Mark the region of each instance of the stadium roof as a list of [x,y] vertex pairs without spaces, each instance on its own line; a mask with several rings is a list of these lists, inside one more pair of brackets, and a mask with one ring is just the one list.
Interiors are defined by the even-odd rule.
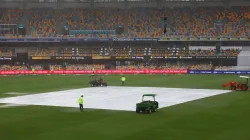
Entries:
[[[112,2],[155,2],[159,1],[164,2],[213,2],[218,1],[216,2],[231,1],[229,0],[0,0],[1,2],[5,1],[6,2],[12,2],[25,1],[29,2],[33,1],[36,2],[34,1],[40,2],[44,1],[45,3],[46,1],[50,2],[55,1],[53,2],[62,1],[66,1],[64,2],[70,1],[74,1],[89,2],[98,2],[96,3],[103,2],[109,2],[107,3]],[[239,1],[241,0],[236,0]]]

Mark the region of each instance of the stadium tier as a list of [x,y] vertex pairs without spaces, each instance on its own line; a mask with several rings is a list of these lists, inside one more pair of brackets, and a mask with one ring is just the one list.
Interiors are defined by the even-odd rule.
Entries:
[[[193,70],[210,70],[212,69],[212,65],[208,64],[178,64],[170,63],[162,64],[150,64],[146,65],[142,63],[136,63],[138,64],[133,64],[116,66],[115,70],[184,70],[188,69]],[[105,69],[105,65],[101,64],[70,64],[68,65],[50,65],[50,70],[92,70],[93,67],[96,70],[103,70]],[[29,70],[33,69],[38,70],[45,70],[42,65],[29,65],[31,66],[23,65],[0,65],[0,70],[4,71],[5,70]],[[226,69],[230,67],[228,67],[223,67],[223,69]],[[222,69],[220,66],[218,69]]]
[[2,57],[11,56],[9,57],[14,56],[16,55],[15,49],[13,48],[0,48],[0,56]]
[[[37,57],[42,56],[42,57],[51,56],[67,56],[71,57],[78,56],[102,56],[102,54],[106,55],[107,56],[128,57],[136,56],[138,57],[149,56],[156,57],[160,57],[167,56],[165,57],[178,56],[237,56],[241,51],[241,49],[234,48],[222,49],[218,53],[216,49],[214,49],[210,48],[205,50],[201,47],[197,49],[179,48],[168,47],[162,48],[154,47],[156,48],[146,48],[148,47],[142,48],[135,47],[133,48],[126,48],[120,47],[108,48],[102,49],[104,48],[94,48],[90,47],[86,48],[71,48],[73,47],[65,48],[42,48],[44,47],[39,48],[33,47],[34,48],[29,48],[28,51],[29,56]],[[13,52],[14,54],[14,50],[8,49],[9,50],[5,53],[2,55],[11,56]],[[1,49],[0,52],[1,54]]]
[[[94,9],[82,8],[69,8],[58,10],[50,8],[40,8],[24,10],[18,9],[2,9],[0,16],[0,24],[21,24],[26,26],[26,35],[33,37],[53,37],[57,34],[65,34],[67,29],[67,33],[76,37],[93,37],[102,38],[113,37],[115,34],[116,27],[123,26],[125,31],[122,35],[117,35],[118,37],[135,38],[157,38],[161,37],[172,38],[195,37],[222,37],[239,38],[237,37],[247,38],[249,34],[249,18],[250,20],[249,6],[243,7],[233,7],[229,8],[219,7],[182,8],[165,9],[143,8],[133,8],[128,11],[115,8]],[[167,26],[167,32],[164,34],[162,26],[161,19],[164,15],[168,15]],[[7,32],[1,36],[14,38],[18,35],[12,32]]]
[[[195,63],[197,64],[191,63],[184,63],[180,64],[172,63],[168,62],[170,63],[154,63],[148,64],[140,63],[136,63],[124,65],[120,65],[115,67],[116,70],[188,70],[186,69],[193,70],[229,70],[233,67],[231,66],[215,66],[211,64],[201,63]],[[93,68],[96,70],[104,70],[106,69],[104,64],[70,64],[66,65],[51,65],[49,66],[49,70],[53,71],[56,70],[92,70]],[[33,70],[31,69],[38,70],[47,70],[42,66],[44,65],[22,65],[18,64],[20,65],[0,65],[0,69],[1,71],[12,70]]]

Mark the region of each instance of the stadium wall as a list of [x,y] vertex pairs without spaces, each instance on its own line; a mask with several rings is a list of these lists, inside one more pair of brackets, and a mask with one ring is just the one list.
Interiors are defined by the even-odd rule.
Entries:
[[28,53],[28,48],[15,48],[15,52],[18,53]]
[[250,46],[244,46],[242,49],[242,51],[250,51]]
[[237,58],[237,65],[240,66],[250,66],[250,51],[241,51]]

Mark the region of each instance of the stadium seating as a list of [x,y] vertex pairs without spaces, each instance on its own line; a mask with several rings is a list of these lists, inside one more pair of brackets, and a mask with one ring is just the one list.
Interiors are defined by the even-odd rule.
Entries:
[[105,68],[106,67],[102,64],[69,64],[71,65],[67,65],[66,68],[68,70],[92,70],[93,67],[95,70],[101,70]]
[[28,67],[26,66],[20,65],[22,66],[16,65],[0,65],[0,70],[28,70]]
[[65,68],[61,65],[50,65],[50,69],[51,71],[58,70],[65,70]]
[[60,56],[58,52],[60,50],[53,48],[39,48],[33,47],[35,48],[29,48],[28,53],[29,56]]
[[[148,64],[140,63],[136,63],[134,64],[120,65],[115,67],[115,69],[120,70],[166,70],[182,70],[186,69],[195,70],[232,70],[232,66],[214,66],[210,64],[200,63],[202,64],[192,64],[186,63],[182,64],[170,63],[163,63],[155,64],[157,63]],[[105,65],[103,64],[69,64],[65,66],[61,65],[50,65],[50,70],[92,70],[92,68],[95,68],[95,70],[103,70],[105,69]],[[38,70],[44,70],[44,67],[41,65],[29,65],[31,66],[23,65],[0,65],[0,71],[3,70],[29,70],[33,69]]]
[[220,51],[222,52],[217,52],[217,51],[212,49],[208,50],[204,50],[200,49],[190,50],[182,48],[173,50],[172,48],[151,48],[151,55],[154,56],[169,56],[167,57],[174,56],[218,56],[216,55],[225,56],[237,56],[240,52],[242,50],[238,49],[234,49],[232,48],[230,49],[225,49]]
[[238,49],[224,49],[226,50],[221,50],[220,56],[221,55],[233,56],[237,56],[240,52],[242,50]]
[[189,53],[190,56],[211,56],[216,55],[216,51],[214,50],[190,50]]
[[[108,49],[108,55],[113,56],[125,57],[129,57],[130,55],[135,56],[144,56],[146,51],[154,57],[161,56],[169,57],[174,56],[227,56],[237,56],[241,51],[240,49],[236,49],[232,48],[228,49],[222,49],[220,53],[215,50],[212,49],[208,50],[194,49],[196,50],[190,50],[182,48],[178,49],[168,48],[146,48],[148,49],[142,48],[131,48],[115,47],[111,49]],[[28,52],[29,56],[67,56],[71,57],[74,54],[78,56],[99,56],[100,54],[101,49],[100,48],[29,48]],[[10,56],[15,55],[15,50],[13,49],[0,49],[0,55],[3,56]],[[75,53],[72,53],[73,49]]]
[[36,70],[43,70],[43,66],[41,65],[31,65],[30,68]]
[[116,69],[121,70],[143,70],[147,69],[156,70],[180,70],[187,69],[188,67],[188,65],[182,64],[173,64],[169,63],[163,64],[165,63],[157,64],[147,64],[147,65],[139,63],[140,64],[133,64],[118,66],[116,66]]
[[191,64],[190,66],[189,64],[189,69],[192,70],[212,70],[213,65],[207,64]]
[[[56,32],[56,28],[60,26],[60,30],[67,28],[74,31],[69,32],[77,37],[95,37],[104,38],[113,36],[115,28],[120,25],[125,27],[126,34],[121,35],[120,37],[135,38],[133,37],[148,38],[161,37],[163,34],[161,21],[161,17],[165,15],[171,15],[167,21],[168,23],[168,30],[165,36],[174,38],[179,37],[228,37],[232,38],[243,37],[247,37],[248,35],[250,24],[248,22],[250,18],[249,7],[245,7],[236,7],[228,8],[218,7],[188,8],[159,9],[145,8],[133,8],[126,12],[125,10],[113,8],[95,9],[78,8],[74,9],[64,9],[60,10],[60,14],[57,10],[49,8],[40,8],[24,10],[18,9],[6,9],[4,13],[0,15],[0,24],[27,24],[28,34],[34,37],[48,37],[55,36]],[[100,30],[97,32],[87,32],[82,30]],[[4,35],[7,37],[15,37],[11,33]],[[60,17],[58,21],[56,19]]]
[[11,48],[0,48],[0,56],[3,57],[7,57],[16,56],[16,54],[15,49]]
[[32,9],[28,10],[28,14],[31,16],[28,16],[26,20],[30,21],[29,23],[29,27],[31,31],[31,33],[30,33],[32,37],[51,37],[55,36],[55,30],[56,22],[54,16],[55,18],[55,10],[48,8],[49,9],[45,8],[47,9]]
[[151,52],[151,55],[156,57],[159,56],[168,56],[166,57],[173,56],[186,56],[191,55],[188,50],[189,49],[181,48],[174,48],[176,49],[172,48],[149,48],[149,52]]
[[[64,26],[72,30],[115,30],[115,27],[119,25],[123,25],[124,23],[124,17],[123,10],[109,8],[111,9],[85,9],[78,8],[74,9],[65,9],[62,11],[62,15],[61,22],[63,22]],[[77,37],[98,37],[100,38],[109,37],[113,35],[114,34],[107,31],[105,32],[91,33],[80,31],[77,33]]]
[[233,67],[231,66],[216,66],[214,70],[225,70],[223,71],[228,70],[229,70]]

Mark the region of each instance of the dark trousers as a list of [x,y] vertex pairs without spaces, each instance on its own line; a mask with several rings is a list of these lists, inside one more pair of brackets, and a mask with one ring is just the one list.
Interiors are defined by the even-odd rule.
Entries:
[[122,81],[122,85],[126,84],[125,83],[125,81]]
[[83,111],[83,104],[79,104],[80,110]]

